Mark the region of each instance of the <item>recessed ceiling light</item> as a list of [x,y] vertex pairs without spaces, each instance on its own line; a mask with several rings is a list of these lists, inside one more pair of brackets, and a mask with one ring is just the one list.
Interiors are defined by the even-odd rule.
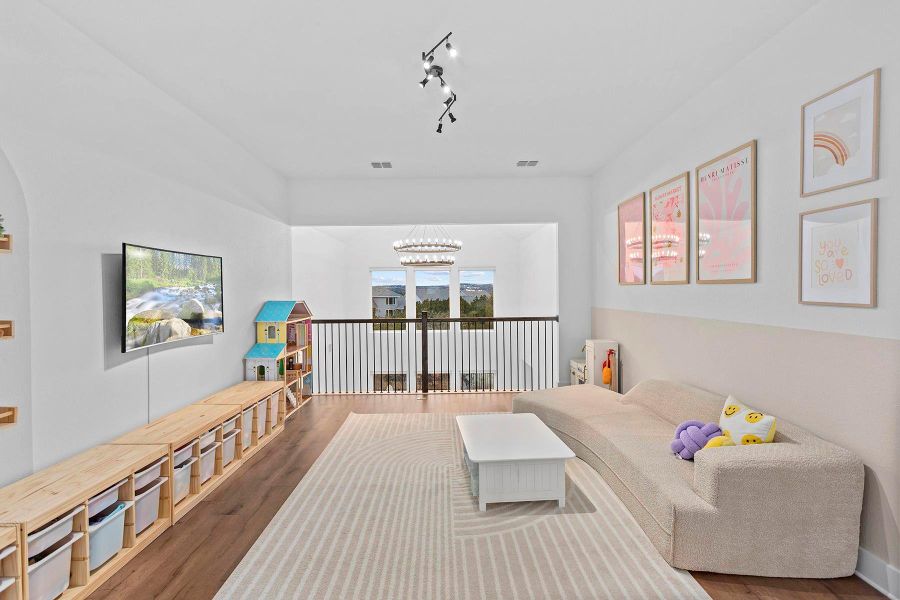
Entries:
[[517,168],[518,167],[534,167],[538,165],[538,161],[536,160],[521,160],[516,163]]

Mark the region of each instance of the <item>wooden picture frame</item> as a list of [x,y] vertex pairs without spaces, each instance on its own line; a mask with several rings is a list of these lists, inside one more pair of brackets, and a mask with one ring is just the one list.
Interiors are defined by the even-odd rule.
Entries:
[[[806,211],[799,215],[798,290],[798,303],[810,305],[872,308],[877,305],[877,198]],[[825,241],[816,244],[812,225],[804,227],[813,215],[823,215],[844,212],[844,216],[859,217],[854,221],[838,220],[820,221],[820,228],[831,228],[820,239]],[[830,300],[821,299],[827,292],[820,291],[820,299],[810,299],[813,294],[812,276],[816,269],[813,263],[813,255],[817,245],[823,254],[817,278],[817,286],[824,289],[826,284],[835,286],[832,292],[834,299]],[[869,277],[861,287],[848,287],[847,271],[851,271],[855,263],[868,267],[862,271]],[[848,249],[847,253],[863,250],[863,255],[859,260],[846,263],[843,255],[838,258],[826,253],[831,251],[838,255],[837,243]],[[836,241],[846,236],[838,227],[850,227],[850,237],[854,238],[856,242]],[[868,218],[868,228],[857,228],[854,235],[852,223]],[[861,298],[858,293],[867,293],[867,297]],[[858,269],[854,276],[859,280],[860,274]],[[864,210],[852,210],[858,207]],[[854,298],[854,289],[858,294]],[[805,282],[810,284],[808,289]]]
[[[801,197],[807,197],[872,181],[878,178],[879,148],[881,69],[877,68],[802,105],[800,117],[801,121]],[[817,170],[821,170],[818,187],[815,181]],[[818,119],[820,128],[816,130]]]
[[[641,192],[619,204],[617,208],[618,254],[618,284],[623,285],[644,285],[646,281],[646,266],[645,245],[646,225],[645,193]],[[638,213],[637,205],[639,202],[640,228],[639,232],[635,232],[635,227],[627,227],[628,224],[633,224],[638,221],[634,218]],[[639,261],[641,270],[629,269],[628,265]],[[634,275],[634,280],[629,281],[629,274]],[[629,236],[626,229],[630,229],[633,233]],[[632,256],[639,255],[639,259]],[[623,211],[626,213],[623,217]]]
[[[697,284],[731,284],[756,282],[756,271],[757,141],[754,139],[716,157],[697,167],[695,171],[695,203],[694,220],[696,233],[694,245],[695,267],[695,279]],[[738,197],[734,197],[735,188],[732,177],[740,177],[737,182],[741,184]],[[709,266],[704,264],[703,259],[708,254],[716,260]],[[705,269],[710,272],[719,271],[720,277],[704,276]],[[736,221],[747,222],[742,225],[727,225]],[[744,178],[748,179],[749,185],[744,185]],[[714,218],[726,215],[729,219]]]
[[[650,216],[650,246],[649,276],[651,285],[669,285],[690,284],[690,174],[686,171],[652,188],[649,192],[648,200]],[[657,200],[657,192],[661,196]],[[656,271],[661,273],[658,277]]]

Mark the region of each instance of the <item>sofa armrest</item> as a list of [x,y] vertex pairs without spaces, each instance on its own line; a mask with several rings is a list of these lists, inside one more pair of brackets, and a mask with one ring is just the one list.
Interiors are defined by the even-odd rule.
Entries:
[[719,508],[746,505],[749,498],[761,511],[776,510],[786,502],[811,502],[817,504],[824,501],[836,507],[842,506],[856,511],[857,517],[861,508],[864,480],[864,465],[855,454],[841,447],[820,440],[818,444],[776,443],[703,449],[695,455],[694,488],[697,494],[713,506]]

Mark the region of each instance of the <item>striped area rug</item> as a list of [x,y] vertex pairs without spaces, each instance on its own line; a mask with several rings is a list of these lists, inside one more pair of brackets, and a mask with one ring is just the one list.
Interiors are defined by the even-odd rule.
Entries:
[[689,574],[666,565],[612,491],[594,470],[578,459],[569,460],[566,509],[559,510],[554,502],[494,504],[483,514],[471,494],[453,414],[352,414],[218,593],[216,600],[302,599],[467,600],[500,599],[688,599],[709,597]]

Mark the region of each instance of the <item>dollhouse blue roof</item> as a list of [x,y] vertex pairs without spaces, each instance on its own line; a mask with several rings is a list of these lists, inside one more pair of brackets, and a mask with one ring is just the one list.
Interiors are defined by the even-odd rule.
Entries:
[[244,358],[249,359],[277,359],[286,348],[286,344],[282,343],[257,343],[247,353]]
[[296,301],[267,301],[257,316],[256,322],[287,322],[290,314],[297,303]]

